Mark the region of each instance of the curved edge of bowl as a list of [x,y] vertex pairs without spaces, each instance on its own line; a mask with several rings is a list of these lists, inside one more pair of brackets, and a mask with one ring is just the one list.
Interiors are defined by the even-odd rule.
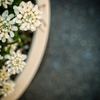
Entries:
[[18,99],[25,91],[31,82],[33,78],[34,78],[37,71],[42,60],[46,47],[48,39],[49,34],[50,22],[50,1],[48,0],[37,0],[37,4],[39,5],[43,5],[45,6],[40,8],[42,9],[40,9],[43,13],[43,17],[45,24],[46,25],[43,25],[39,28],[35,34],[35,37],[34,35],[30,50],[28,57],[27,64],[24,70],[18,77],[15,82],[16,84],[15,91],[10,95],[6,97],[2,98],[2,100],[18,100]]

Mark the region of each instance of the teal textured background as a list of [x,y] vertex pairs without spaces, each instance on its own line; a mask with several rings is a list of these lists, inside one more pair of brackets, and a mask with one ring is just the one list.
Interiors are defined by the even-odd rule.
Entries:
[[100,100],[100,0],[50,0],[51,2],[51,24],[49,41],[47,47],[45,55],[38,71],[35,78],[30,85],[26,91],[19,100]]

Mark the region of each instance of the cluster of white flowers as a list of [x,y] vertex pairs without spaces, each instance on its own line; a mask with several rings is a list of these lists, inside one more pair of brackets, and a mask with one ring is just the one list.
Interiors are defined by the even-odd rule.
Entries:
[[7,81],[3,81],[1,86],[3,87],[0,89],[0,94],[6,96],[11,94],[14,90],[15,85],[13,81],[9,80]]
[[13,20],[11,20],[14,16],[14,14],[10,14],[9,16],[8,11],[9,10],[7,10],[3,12],[2,16],[0,16],[0,40],[2,40],[2,42],[6,42],[6,39],[9,39],[10,37],[14,37],[14,31],[17,31],[19,29],[13,24],[15,24]]
[[18,74],[23,71],[24,68],[26,64],[24,60],[28,57],[27,56],[23,54],[22,55],[20,50],[19,49],[16,53],[13,51],[10,52],[10,55],[5,55],[5,58],[9,60],[6,62],[7,67],[6,67],[8,71],[9,72],[13,74],[17,74],[16,73]]
[[8,79],[9,79],[10,74],[9,74],[4,66],[2,67],[4,68],[0,69],[0,82],[4,81]]
[[25,31],[29,30],[34,31],[36,30],[36,27],[39,27],[41,23],[40,20],[42,18],[41,15],[43,13],[38,10],[38,6],[36,5],[34,6],[31,1],[29,1],[26,3],[22,1],[19,6],[14,6],[14,11],[16,15],[15,22],[16,20],[16,24],[17,22],[20,26],[20,30],[24,30]]
[[15,53],[14,51],[9,52],[11,53],[7,55],[5,55],[5,59],[7,59],[6,63],[5,61],[5,66],[2,67],[2,69],[0,69],[0,87],[3,87],[1,88],[0,89],[0,95],[2,95],[6,96],[13,92],[14,88],[15,85],[13,81],[10,80],[10,76],[16,74],[18,74],[23,71],[24,68],[26,64],[25,59],[28,57],[25,55],[20,53],[22,52],[19,50]]
[[0,69],[0,87],[3,87],[1,88],[0,89],[0,95],[2,95],[6,96],[13,92],[14,88],[15,84],[14,86],[13,80],[12,82],[9,78],[10,78],[10,73],[7,71],[5,66],[4,65],[2,69]]
[[[21,33],[23,31],[28,31],[28,30],[32,31],[36,31],[37,27],[39,27],[41,24],[42,12],[38,10],[38,5],[35,5],[30,1],[27,2],[21,1],[21,3],[19,3],[19,6],[14,5],[13,7],[12,3],[14,2],[14,4],[16,4],[14,0],[0,0],[0,7],[3,6],[1,10],[4,9],[0,12],[4,12],[0,15],[0,65],[1,63],[0,70],[0,95],[6,96],[12,93],[14,90],[15,85],[11,78],[11,76],[17,74],[21,73],[26,65],[26,63],[25,61],[27,57],[26,55],[21,53],[21,50],[26,48],[24,48],[24,47],[20,49],[19,42],[21,42],[21,35],[20,37],[18,33],[20,29]],[[7,10],[4,10],[5,8]],[[11,6],[9,6],[10,4]],[[12,8],[10,7],[12,6]],[[8,8],[10,9],[7,9]],[[15,11],[12,11],[13,10]]]
[[7,8],[9,7],[7,6],[12,4],[14,0],[0,0],[0,6],[3,5],[5,7],[3,8]]

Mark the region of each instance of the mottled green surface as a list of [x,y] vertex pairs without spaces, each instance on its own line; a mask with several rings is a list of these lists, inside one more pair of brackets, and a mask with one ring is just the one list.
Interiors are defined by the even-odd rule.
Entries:
[[51,2],[51,17],[52,15],[51,21],[51,25],[49,41],[45,55],[39,70],[38,71],[37,75],[21,98],[18,100],[100,100],[100,0],[50,0]]

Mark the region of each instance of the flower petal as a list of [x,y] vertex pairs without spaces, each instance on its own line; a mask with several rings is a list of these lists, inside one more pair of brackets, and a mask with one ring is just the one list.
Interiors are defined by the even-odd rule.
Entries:
[[16,26],[12,26],[12,29],[13,31],[17,31],[18,29]]
[[33,25],[31,25],[31,31],[35,31],[36,29],[37,28]]
[[34,24],[36,27],[39,27],[41,24],[39,20],[36,20]]
[[10,31],[10,36],[13,37],[14,37],[14,32],[12,31]]
[[7,18],[8,21],[14,17],[14,14],[10,14]]
[[8,15],[8,10],[7,10],[3,12],[2,17],[6,18]]

